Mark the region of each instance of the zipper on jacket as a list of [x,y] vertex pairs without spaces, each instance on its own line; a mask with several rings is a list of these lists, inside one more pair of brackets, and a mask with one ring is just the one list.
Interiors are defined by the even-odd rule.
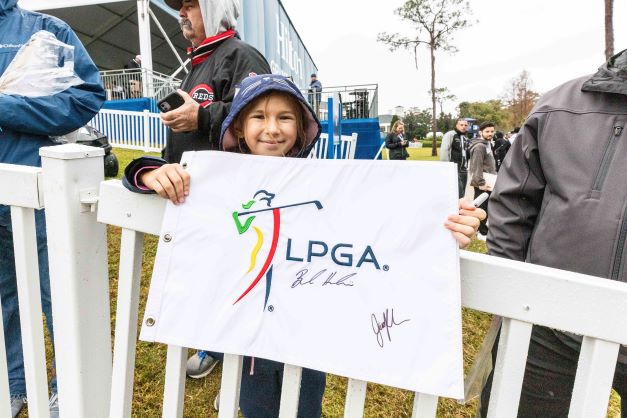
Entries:
[[624,250],[625,244],[627,237],[627,206],[623,214],[617,245],[617,247],[612,267],[610,278],[613,280],[619,280],[620,271],[623,265]]
[[623,125],[616,125],[613,127],[613,131],[607,143],[606,149],[593,186],[592,191],[600,192],[601,191],[606,178],[618,143],[618,139],[621,135],[623,130]]

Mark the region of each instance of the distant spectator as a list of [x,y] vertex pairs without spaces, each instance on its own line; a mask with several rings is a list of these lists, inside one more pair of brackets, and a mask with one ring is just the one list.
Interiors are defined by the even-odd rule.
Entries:
[[142,97],[141,76],[141,55],[137,55],[132,59],[123,67],[127,70],[131,70],[131,73],[128,77],[128,84],[127,89],[128,93],[128,97],[134,98],[138,98]]
[[[471,178],[469,183],[474,189],[475,198],[484,192],[491,193],[492,187],[485,178],[485,174],[496,174],[496,167],[495,160],[493,155],[491,141],[494,135],[495,130],[493,122],[486,122],[480,125],[478,138],[472,140],[469,149],[470,155],[469,170]],[[486,237],[488,231],[487,222],[487,218],[480,222],[479,233]],[[488,213],[488,201],[486,200],[480,207]]]
[[508,139],[510,143],[510,146],[514,142],[520,130],[520,127],[517,127],[513,129],[510,134],[511,134],[509,138]]
[[314,72],[311,76],[311,80],[308,92],[308,99],[314,110],[317,114],[319,114],[321,99],[322,84],[317,78],[317,76]]
[[511,145],[510,141],[504,137],[503,132],[498,131],[495,133],[494,148],[494,154],[496,165],[497,172],[498,172],[503,161]]
[[139,55],[137,55],[127,63],[124,67],[126,69],[140,69],[141,67],[141,56]]
[[460,199],[464,196],[468,175],[467,160],[468,162],[468,140],[466,136],[469,125],[465,119],[461,118],[456,121],[455,129],[448,132],[443,136],[440,152],[440,160],[453,162],[457,164],[458,174],[458,191]]
[[404,138],[404,126],[403,121],[397,120],[393,126],[392,130],[387,136],[385,142],[386,147],[389,151],[389,160],[406,160],[409,154],[406,148],[409,146],[409,142]]

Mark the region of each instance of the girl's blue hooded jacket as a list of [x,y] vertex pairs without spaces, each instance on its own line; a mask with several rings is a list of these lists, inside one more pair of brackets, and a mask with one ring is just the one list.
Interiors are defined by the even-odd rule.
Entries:
[[105,98],[104,90],[101,85],[98,70],[75,34],[67,24],[54,17],[25,10],[17,6],[17,0],[0,0],[0,74],[4,73],[22,45],[26,43],[35,32],[43,30],[53,33],[57,39],[74,47],[75,72],[85,82],[54,95],[32,98],[21,96],[0,94],[0,163],[6,163],[33,166],[40,166],[39,147],[53,145],[48,136],[58,136],[73,131],[86,124],[99,110]]

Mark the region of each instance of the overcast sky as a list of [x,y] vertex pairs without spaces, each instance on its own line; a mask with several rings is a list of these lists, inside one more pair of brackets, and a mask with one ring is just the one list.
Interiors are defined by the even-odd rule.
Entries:
[[[436,56],[436,87],[447,87],[458,99],[444,108],[450,111],[461,101],[483,101],[500,97],[509,81],[525,69],[530,73],[534,90],[542,93],[570,79],[594,72],[604,61],[604,0],[470,0],[474,25],[456,33],[453,43],[459,50],[454,56],[439,51]],[[379,32],[396,32],[411,34],[411,28],[401,21],[393,12],[404,0],[316,0],[305,2],[301,0],[281,0],[287,12],[318,67],[319,80],[327,86],[373,83],[379,84],[379,113],[386,113],[395,106],[430,108],[430,68],[428,50],[424,48],[419,51],[419,70],[415,69],[413,53],[403,50],[390,52],[386,46],[376,41]],[[627,25],[622,24],[620,17],[627,17],[627,0],[614,0],[615,53],[627,48]]]

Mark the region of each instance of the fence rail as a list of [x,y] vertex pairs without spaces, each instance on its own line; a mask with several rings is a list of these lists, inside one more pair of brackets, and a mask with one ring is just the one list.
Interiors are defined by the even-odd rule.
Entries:
[[161,73],[142,68],[140,69],[126,69],[103,71],[100,72],[102,86],[105,90],[107,100],[116,100],[149,97],[155,98],[158,102],[173,90],[179,88],[182,80]]
[[325,87],[320,91],[305,89],[301,90],[302,93],[312,106],[321,120],[328,120],[328,99],[331,98],[339,99],[342,104],[342,120],[350,119],[371,118],[378,118],[378,84],[365,84],[363,85],[337,86]]
[[121,148],[142,150],[146,152],[159,152],[165,147],[168,129],[161,121],[159,114],[152,113],[147,110],[140,112],[103,109],[92,119],[90,123],[93,127],[107,136],[112,146]]
[[[42,149],[43,169],[0,165],[0,204],[9,204],[16,213],[14,236],[19,245],[32,253],[34,235],[32,210],[44,203],[47,213],[48,237],[61,417],[130,417],[139,301],[139,283],[144,234],[159,234],[166,201],[155,196],[129,193],[117,180],[102,182],[102,150],[72,144]],[[605,417],[619,345],[627,343],[627,284],[570,272],[461,251],[462,303],[467,308],[502,316],[503,322],[489,412],[489,418],[516,417],[532,323],[584,335],[569,417]],[[24,300],[23,329],[34,336],[24,339],[27,364],[45,367],[38,351],[43,342],[37,327],[42,327],[35,289],[36,278],[27,274],[28,280],[19,280],[20,304]],[[183,410],[186,348],[168,346],[163,417],[181,417]],[[123,228],[114,350],[111,360],[111,345],[105,223]],[[236,417],[242,364],[241,356],[225,355],[219,417]],[[296,417],[300,368],[286,364],[281,417]],[[362,417],[367,382],[349,379],[344,417]],[[45,416],[42,378],[27,371],[28,393],[40,393],[29,404],[33,416]],[[438,398],[427,394],[415,394],[413,417],[435,417]],[[3,350],[5,345],[0,345],[0,416],[8,416],[8,390]],[[36,271],[32,255],[17,255],[18,271]],[[93,211],[96,200],[98,204],[97,216]]]

